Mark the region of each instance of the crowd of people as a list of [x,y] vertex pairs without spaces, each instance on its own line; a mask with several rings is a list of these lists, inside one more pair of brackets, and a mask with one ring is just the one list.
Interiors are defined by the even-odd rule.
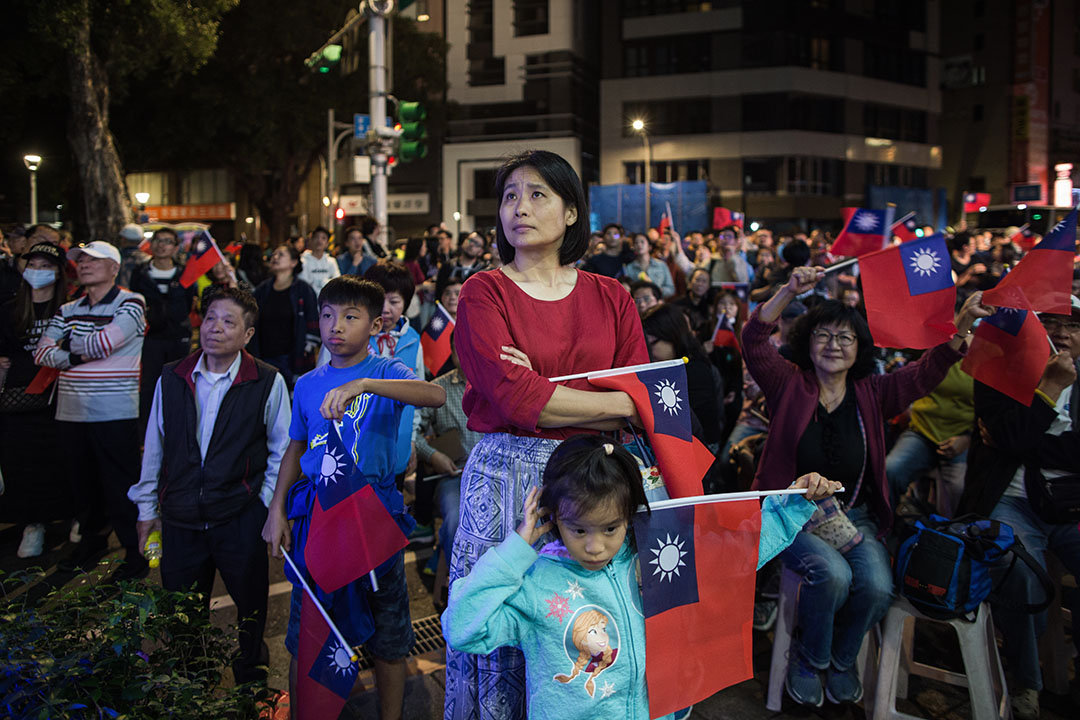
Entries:
[[[1028,496],[1030,482],[1079,474],[1080,270],[1073,273],[1072,314],[1038,316],[1055,348],[1030,406],[976,381],[959,369],[976,323],[993,313],[982,297],[1025,254],[1006,230],[950,230],[948,239],[957,294],[955,337],[923,353],[876,347],[866,318],[857,266],[829,274],[831,235],[819,230],[778,235],[766,228],[627,229],[615,224],[590,232],[584,190],[568,162],[539,150],[513,157],[498,172],[499,219],[492,230],[454,235],[441,226],[395,244],[369,216],[335,234],[322,227],[271,248],[248,243],[185,288],[182,236],[165,226],[146,239],[140,225],[80,246],[47,224],[6,231],[0,265],[0,520],[21,526],[20,559],[43,554],[46,524],[62,522],[72,547],[59,564],[67,571],[94,567],[114,531],[126,553],[112,577],[134,581],[148,576],[147,540],[162,533],[161,581],[167,588],[209,590],[218,571],[242,618],[235,680],[265,682],[268,557],[305,544],[329,433],[336,433],[399,527],[415,543],[437,542],[425,572],[447,579],[448,595],[436,584],[435,606],[447,612],[446,718],[572,717],[600,715],[596,675],[634,690],[614,714],[648,718],[642,667],[607,671],[617,658],[606,645],[608,624],[623,624],[622,644],[644,654],[642,617],[584,614],[572,642],[581,656],[566,667],[562,632],[553,646],[536,598],[538,586],[581,581],[598,599],[611,596],[594,573],[636,561],[629,517],[643,501],[645,459],[624,449],[627,426],[642,423],[631,397],[578,379],[555,384],[547,378],[684,357],[694,435],[718,458],[701,482],[705,493],[804,486],[814,504],[764,504],[762,542],[776,559],[760,558],[759,587],[766,592],[782,564],[802,577],[797,626],[786,677],[787,693],[799,705],[858,703],[864,693],[855,661],[866,632],[881,620],[896,595],[887,541],[904,499],[933,503],[945,515],[975,512],[1008,523],[1043,566],[1052,552],[1073,575],[1080,573],[1080,529],[1047,515]],[[412,634],[401,552],[329,600],[345,638],[373,653],[383,718],[399,716]],[[1035,579],[1019,565],[1005,578],[1000,595],[1018,601],[996,605],[1016,717],[1037,719],[1042,685],[1037,644],[1046,616],[1014,609],[1039,598]],[[452,354],[439,368],[425,361],[421,332],[437,311],[452,319]],[[286,644],[295,661],[303,592],[294,590]],[[26,450],[42,438],[63,439],[62,459],[48,461]],[[755,609],[755,628],[768,630],[777,606],[764,591]],[[776,515],[803,528],[787,537],[764,517]],[[590,706],[566,694],[580,673]],[[837,516],[845,518],[843,538],[820,530]]]

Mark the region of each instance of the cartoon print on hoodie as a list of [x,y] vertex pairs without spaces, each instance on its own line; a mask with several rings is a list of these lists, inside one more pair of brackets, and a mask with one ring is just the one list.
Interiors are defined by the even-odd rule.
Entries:
[[[588,677],[584,686],[590,697],[595,696],[595,678],[615,663],[618,654],[619,636],[617,628],[606,612],[594,605],[586,605],[578,609],[576,619],[567,624],[564,634],[564,645],[567,651],[567,659],[571,660],[571,647],[577,650],[577,658],[573,662],[571,674],[558,673],[552,678],[561,683],[570,683],[583,671]],[[611,693],[605,692],[604,697]]]

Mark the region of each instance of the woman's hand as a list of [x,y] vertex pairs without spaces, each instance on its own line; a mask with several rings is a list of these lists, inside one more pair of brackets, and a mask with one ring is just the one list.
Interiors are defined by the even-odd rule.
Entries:
[[825,276],[824,268],[820,266],[811,267],[805,266],[793,268],[792,273],[784,287],[796,296],[801,295],[812,290]]
[[504,351],[500,354],[500,358],[513,364],[522,366],[529,370],[533,370],[529,357],[523,352],[512,346],[505,345],[500,348]]
[[937,453],[944,458],[950,460],[962,454],[967,451],[970,445],[971,435],[959,435],[951,437],[938,445]]
[[978,318],[983,318],[988,317],[995,312],[995,308],[981,303],[983,295],[983,291],[976,291],[970,295],[956,315],[955,322],[958,334],[965,335],[969,332],[974,322]]
[[353,399],[364,392],[364,379],[356,379],[327,392],[320,407],[320,413],[324,419],[341,420],[346,409]]
[[550,511],[545,508],[538,508],[538,502],[540,491],[538,487],[533,487],[526,498],[524,509],[524,520],[517,529],[517,534],[531,546],[552,529],[553,521],[549,519],[541,525],[537,525],[540,519],[550,516]]
[[832,495],[843,488],[842,484],[838,482],[829,480],[823,476],[815,472],[811,472],[798,478],[790,487],[795,489],[802,488],[806,488],[807,490],[805,497],[808,501],[816,501],[824,499]]

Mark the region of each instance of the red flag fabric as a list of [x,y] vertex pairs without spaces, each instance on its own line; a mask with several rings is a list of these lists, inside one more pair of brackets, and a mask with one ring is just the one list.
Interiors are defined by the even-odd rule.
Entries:
[[964,195],[964,213],[979,212],[981,208],[989,206],[991,201],[991,195],[988,193],[975,193],[969,192]]
[[328,718],[337,718],[343,709],[358,675],[358,666],[351,659],[352,652],[340,642],[314,604],[308,593],[304,591],[301,611],[297,658],[297,673],[294,703],[298,720],[324,720]]
[[888,235],[892,226],[895,208],[891,207],[882,210],[859,208],[842,208],[844,226],[829,251],[835,256],[857,257],[884,249],[889,240]]
[[740,348],[738,340],[734,331],[734,324],[725,314],[721,314],[717,322],[712,341],[713,347],[730,347],[740,353]]
[[58,369],[47,367],[41,367],[24,391],[27,394],[41,394],[53,383],[60,373]]
[[691,432],[691,422],[685,364],[680,364],[617,375],[587,378],[590,383],[599,387],[624,391],[632,398],[651,444],[669,496],[673,498],[701,495],[703,491],[702,478],[716,459],[709,451]]
[[205,231],[201,231],[192,246],[192,250],[179,281],[181,285],[186,288],[193,284],[203,275],[219,262],[223,261],[224,257],[213,238]]
[[1071,313],[1071,285],[1076,249],[1077,209],[1075,208],[1057,225],[993,288],[984,292],[982,302],[988,305],[1014,308],[1066,315]]
[[900,238],[901,242],[907,242],[916,239],[918,236],[916,232],[918,225],[917,219],[914,212],[910,212],[899,220],[894,223],[891,228],[891,235],[895,236]]
[[942,235],[936,234],[929,237],[909,242],[861,257],[859,261],[867,318],[875,343],[878,347],[927,349],[949,340],[956,331],[954,316],[956,292],[951,272],[950,254]]
[[1017,231],[1009,237],[1009,242],[1016,244],[1025,252],[1030,251],[1035,245],[1033,238],[1036,233],[1030,228],[1028,223],[1023,224]]
[[1050,354],[1050,346],[1045,330],[1033,312],[1002,307],[994,314],[979,323],[961,368],[975,379],[1030,407]]
[[760,503],[755,499],[714,502],[660,509],[635,515],[634,528],[640,559],[647,662],[646,671],[650,718],[656,718],[697,703],[722,689],[752,678],[752,636],[754,591],[761,521]]
[[744,213],[733,211],[723,207],[715,207],[713,215],[713,228],[718,230],[731,225],[736,225],[741,228],[744,226]]
[[670,219],[665,211],[662,215],[659,225],[658,230],[661,235],[663,235],[664,231],[668,229],[671,225]]
[[149,255],[151,254],[151,244],[149,239],[145,239],[139,244],[138,249],[139,251]]
[[370,484],[365,482],[333,423],[329,426],[319,477],[313,479],[316,489],[316,496],[304,553],[305,565],[321,591],[331,593],[367,574],[409,544],[407,539]]
[[434,377],[450,357],[452,352],[450,338],[455,325],[454,320],[441,304],[437,302],[435,311],[421,333],[421,343],[425,367]]

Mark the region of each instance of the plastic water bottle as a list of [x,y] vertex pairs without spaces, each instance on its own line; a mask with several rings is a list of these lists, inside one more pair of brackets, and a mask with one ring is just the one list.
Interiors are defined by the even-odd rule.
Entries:
[[145,546],[145,556],[151,569],[159,566],[162,553],[162,549],[161,542],[162,540],[160,531],[155,530],[150,533]]

